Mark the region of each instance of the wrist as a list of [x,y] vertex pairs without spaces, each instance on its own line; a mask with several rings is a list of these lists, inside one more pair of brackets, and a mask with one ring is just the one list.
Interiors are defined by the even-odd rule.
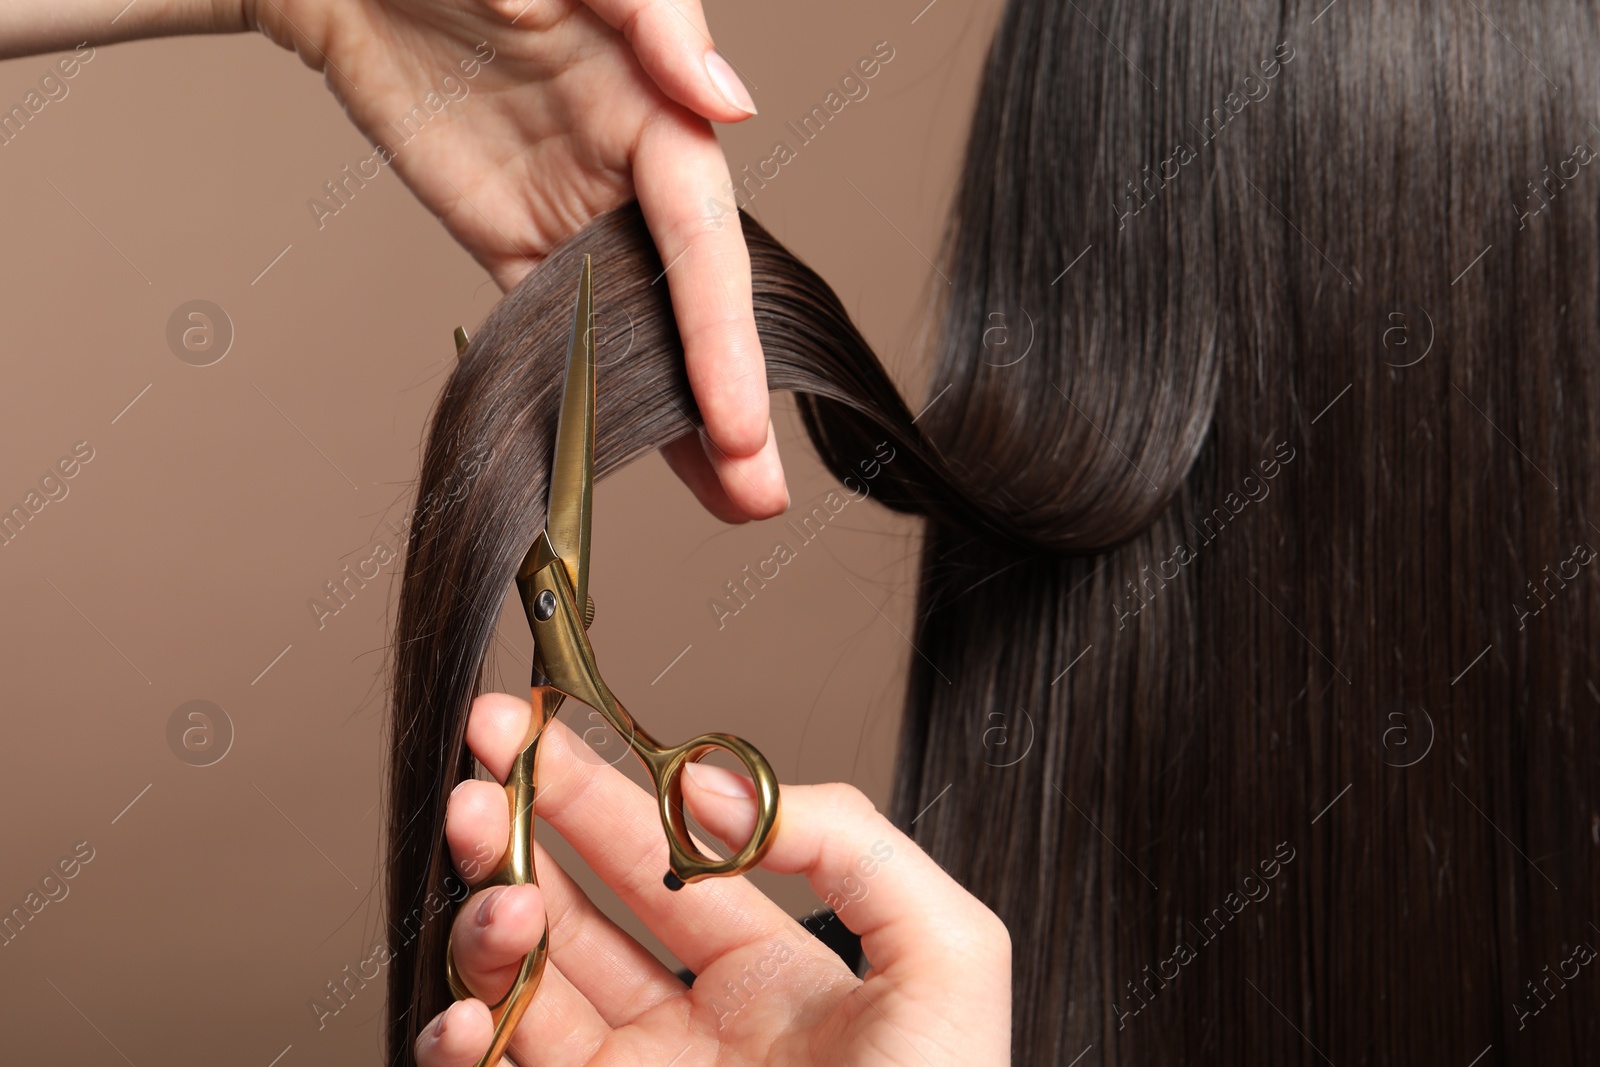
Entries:
[[244,11],[246,0],[101,0],[24,0],[0,5],[0,59],[69,50],[83,43],[96,46],[134,39],[188,34],[237,32],[249,29]]

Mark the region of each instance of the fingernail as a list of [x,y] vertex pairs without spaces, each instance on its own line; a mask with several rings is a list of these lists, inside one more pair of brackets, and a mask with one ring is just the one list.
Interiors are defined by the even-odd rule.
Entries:
[[783,510],[787,511],[793,501],[788,490],[781,460],[777,450],[775,429],[769,417],[768,440],[771,444],[770,464],[772,477],[783,490],[785,498]]
[[749,799],[755,796],[754,782],[749,777],[712,765],[689,763],[686,767],[686,774],[701,788],[718,795],[741,799]]
[[437,1042],[444,1034],[450,1009],[446,1009],[446,1011],[440,1014],[434,1023],[431,1029],[431,1037],[433,1041]]
[[492,920],[494,911],[500,900],[506,892],[506,888],[502,887],[488,891],[484,894],[476,911],[475,918],[478,925],[483,926],[489,925]]
[[739,77],[728,62],[717,51],[707,51],[704,62],[708,75],[720,93],[730,105],[751,115],[758,113],[752,98]]
[[782,510],[787,511],[790,507],[792,503],[792,498],[789,492],[784,475],[781,464],[775,457],[773,463],[774,470],[773,476],[778,483],[784,494],[784,501]]

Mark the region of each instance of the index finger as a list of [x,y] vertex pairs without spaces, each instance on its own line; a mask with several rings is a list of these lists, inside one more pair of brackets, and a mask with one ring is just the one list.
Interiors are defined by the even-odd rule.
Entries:
[[704,421],[707,458],[732,502],[751,518],[766,518],[783,512],[789,501],[771,427],[765,363],[754,319],[750,261],[725,158],[709,124],[686,111],[669,105],[653,117],[640,136],[634,159],[634,182],[641,207],[665,269],[656,284],[667,284],[684,351],[689,382]]

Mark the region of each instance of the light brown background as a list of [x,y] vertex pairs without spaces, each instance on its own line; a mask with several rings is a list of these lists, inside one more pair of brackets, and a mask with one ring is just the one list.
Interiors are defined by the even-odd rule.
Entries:
[[[382,937],[380,775],[395,564],[319,630],[306,601],[406,520],[425,421],[452,359],[451,328],[476,325],[501,294],[388,172],[318,231],[305,202],[343,167],[371,153],[314,73],[264,39],[248,35],[105,46],[0,156],[5,225],[3,324],[7,355],[0,393],[0,506],[19,502],[76,442],[88,440],[95,457],[0,555],[4,738],[0,751],[0,913],[17,906],[83,840],[95,856],[0,955],[0,1025],[6,1062],[306,1065],[375,1061],[382,977],[319,1031],[309,1001]],[[855,503],[719,633],[707,602],[745,565],[769,556],[781,522],[721,527],[653,456],[601,484],[596,497],[594,641],[612,686],[663,739],[726,728],[761,746],[786,782],[852,780],[882,802],[891,770],[915,576],[915,524]],[[808,4],[710,4],[718,45],[748,76],[762,115],[721,135],[734,170],[767,157],[786,120],[808,112],[880,40],[897,53],[869,89],[750,202],[754,213],[833,284],[917,407],[927,394],[916,334],[986,42],[999,4],[902,0],[881,6],[823,0]],[[229,353],[201,369],[176,359],[164,337],[173,308],[200,297],[222,306],[236,331]],[[168,718],[192,698],[220,704],[236,730],[229,754],[209,768],[186,765],[167,746]],[[788,397],[774,400],[795,508],[817,502],[834,483],[809,450]],[[43,55],[0,63],[0,105],[18,103],[53,63]],[[525,685],[526,623],[512,614],[503,622],[505,689]],[[796,915],[816,904],[803,882],[765,882]]]

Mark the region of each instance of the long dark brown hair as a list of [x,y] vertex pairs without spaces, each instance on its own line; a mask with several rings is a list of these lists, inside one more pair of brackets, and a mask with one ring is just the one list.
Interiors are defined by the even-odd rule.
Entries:
[[[811,440],[839,478],[887,438],[898,452],[873,486],[876,500],[928,519],[893,814],[932,855],[1007,921],[1014,945],[1014,1052],[1019,1063],[1550,1064],[1591,1063],[1600,1041],[1596,862],[1600,854],[1600,694],[1594,576],[1600,340],[1600,118],[1600,10],[1578,1],[1197,4],[1166,0],[1012,0],[992,45],[944,258],[946,276],[927,413],[913,417],[826,284],[745,217],[771,385],[796,392]],[[597,306],[625,308],[637,330],[628,356],[598,372],[599,473],[686,432],[697,419],[654,250],[636,207],[597,219],[506,297],[480,330],[441,397],[425,453],[397,633],[389,817],[390,1059],[409,1064],[416,1032],[449,1003],[441,956],[450,915],[443,819],[448,790],[470,770],[462,732],[507,584],[542,515],[559,380],[546,339],[566,332],[577,255],[595,255]]]

